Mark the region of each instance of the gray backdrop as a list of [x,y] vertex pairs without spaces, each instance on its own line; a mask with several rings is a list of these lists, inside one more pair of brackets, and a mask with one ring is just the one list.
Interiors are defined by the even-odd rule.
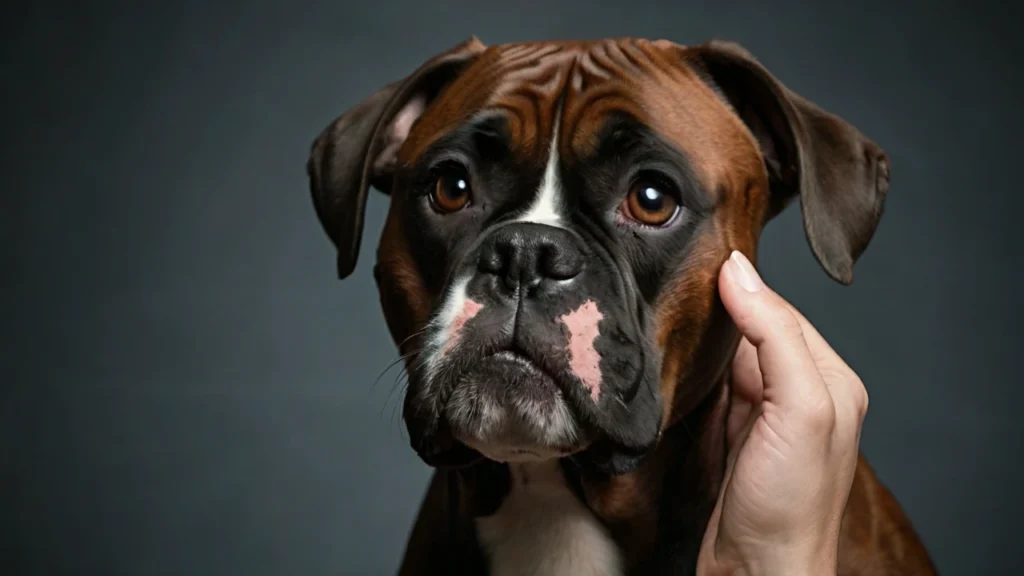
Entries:
[[473,32],[486,42],[633,35],[695,43],[712,37],[739,40],[794,89],[854,123],[889,151],[894,174],[887,214],[849,289],[834,284],[819,270],[806,244],[795,208],[771,225],[762,243],[765,278],[804,311],[865,380],[873,398],[862,447],[911,516],[944,574],[1009,574],[1019,567],[1022,503],[1020,344],[1021,127],[1019,18],[986,2],[769,2],[761,0],[709,2],[510,0],[503,2],[185,2],[51,4],[5,10],[2,59],[3,96],[3,395],[0,402],[0,514],[5,574],[259,575],[388,574],[395,568],[429,472],[408,447],[392,391],[397,369],[371,385],[394,356],[369,271],[387,202],[376,194],[370,202],[363,257],[353,279],[336,281],[332,248],[315,220],[303,168],[314,135],[342,110]]

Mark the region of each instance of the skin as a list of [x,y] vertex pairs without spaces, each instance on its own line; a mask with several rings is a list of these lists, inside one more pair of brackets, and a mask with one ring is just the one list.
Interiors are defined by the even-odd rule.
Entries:
[[836,574],[843,513],[849,499],[857,465],[860,432],[869,401],[861,380],[795,308],[765,285],[747,259],[736,251],[720,270],[719,288],[725,307],[744,336],[732,367],[732,401],[727,430],[728,460],[724,482],[698,557],[698,575]]

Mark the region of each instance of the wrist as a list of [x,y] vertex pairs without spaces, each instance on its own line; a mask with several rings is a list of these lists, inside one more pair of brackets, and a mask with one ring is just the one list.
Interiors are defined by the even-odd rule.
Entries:
[[835,556],[823,553],[804,555],[794,554],[786,555],[780,552],[769,558],[758,558],[739,564],[734,576],[835,576],[837,572]]
[[757,567],[737,566],[729,568],[722,566],[703,570],[698,572],[698,576],[833,576],[837,574],[835,566],[815,568],[804,565],[774,565],[770,567]]
[[806,553],[808,552],[786,551],[780,547],[765,553],[745,554],[743,558],[729,557],[718,557],[714,562],[700,566],[698,570],[698,576],[833,576],[837,574],[836,555],[822,551]]

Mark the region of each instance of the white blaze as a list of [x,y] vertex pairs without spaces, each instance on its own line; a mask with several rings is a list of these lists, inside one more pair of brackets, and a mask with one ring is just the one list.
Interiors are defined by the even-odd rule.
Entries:
[[517,221],[538,223],[562,227],[563,193],[558,173],[559,162],[558,145],[560,114],[555,116],[553,132],[548,159],[543,178],[535,201]]

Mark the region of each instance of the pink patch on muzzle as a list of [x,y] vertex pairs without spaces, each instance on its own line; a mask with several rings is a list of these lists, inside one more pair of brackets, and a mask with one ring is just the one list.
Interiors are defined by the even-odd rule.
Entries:
[[601,384],[600,357],[594,346],[599,333],[598,325],[603,316],[593,300],[588,300],[574,311],[560,317],[559,321],[569,329],[569,339],[568,350],[570,358],[570,369],[589,391],[592,399],[596,403],[599,397]]
[[442,357],[447,355],[457,344],[462,334],[463,329],[466,323],[478,314],[484,306],[472,300],[467,299],[462,308],[453,320],[450,327],[449,336],[441,352]]

